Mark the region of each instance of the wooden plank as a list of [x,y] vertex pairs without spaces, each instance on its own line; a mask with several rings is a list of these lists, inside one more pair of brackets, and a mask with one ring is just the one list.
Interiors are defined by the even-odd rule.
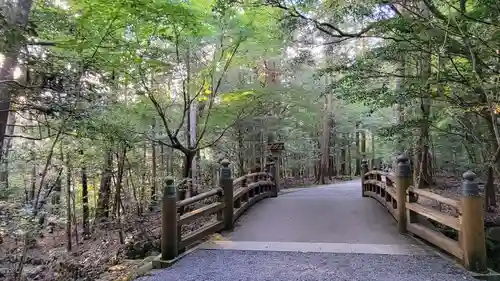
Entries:
[[177,207],[181,207],[186,206],[216,195],[220,193],[222,193],[222,189],[219,187],[211,190],[183,200],[176,203]]
[[372,179],[370,180],[365,180],[364,183],[367,184],[374,184],[384,189],[385,189],[386,192],[390,194],[390,196],[396,200],[396,194],[395,187],[393,186],[388,186],[382,181]]
[[245,175],[233,180],[233,186],[236,186],[241,185],[241,184],[245,178],[248,179],[250,179],[254,177],[271,177],[271,175],[269,173],[265,172],[255,172],[257,173],[253,173]]
[[224,223],[225,222],[220,221],[216,221],[202,227],[197,230],[190,233],[181,239],[179,247],[181,248],[187,247],[202,239],[223,229]]
[[211,204],[210,204],[194,210],[185,214],[181,216],[178,222],[180,225],[185,224],[186,224],[193,221],[198,218],[210,215],[224,208],[224,204],[220,202],[216,202]]
[[233,222],[236,222],[239,218],[250,206],[249,202],[244,202],[239,208],[235,209],[234,208]]
[[388,211],[397,222],[395,211],[396,212],[394,208],[393,207],[391,202],[387,202],[386,200],[386,204],[385,204]]
[[365,172],[365,176],[372,175],[376,175],[387,176],[388,173],[380,170],[372,170],[370,171],[366,173]]
[[385,189],[386,188],[386,184],[384,182],[372,179],[368,180],[365,180],[364,183],[367,184],[373,184],[380,187]]
[[381,204],[389,213],[395,220],[395,212],[393,208],[392,207],[392,203],[390,202],[385,201],[385,198],[380,197],[379,195],[374,192],[370,191],[365,191],[365,195],[371,197]]
[[396,177],[394,173],[392,172],[390,173],[388,173],[384,176],[386,176],[386,181],[388,180],[392,182],[390,183],[395,183]]
[[419,189],[413,188],[415,187],[409,187],[411,188],[407,191],[410,191],[423,197],[434,200],[441,203],[448,205],[457,209],[458,210],[460,210],[460,201],[449,198],[447,198],[438,194],[431,192],[427,190]]
[[385,188],[387,189],[385,189],[388,194],[397,202],[396,191],[394,187],[389,187],[391,186],[387,187]]
[[235,185],[241,184],[241,182],[248,176],[244,175],[246,176],[242,176],[238,178],[233,180],[233,186],[237,186]]
[[255,172],[257,173],[253,173],[245,175],[245,177],[249,178],[253,177],[262,176],[268,176],[268,173],[266,172]]
[[260,185],[258,184],[263,184],[261,185],[268,183],[265,181],[261,181],[257,182],[248,184],[248,186],[241,188],[237,190],[236,191],[233,196],[234,200],[238,199],[239,198],[245,194],[249,192],[249,190],[250,190],[258,186]]
[[420,237],[456,257],[462,260],[463,258],[463,252],[460,246],[459,242],[447,237],[441,233],[432,230],[418,223],[409,223],[407,226],[408,231]]
[[460,231],[460,226],[459,219],[455,217],[445,214],[433,209],[420,205],[417,203],[406,203],[406,208],[419,214],[430,219],[452,228],[456,230]]
[[254,204],[263,199],[271,196],[273,194],[269,191],[268,191],[260,194],[251,198],[250,199],[250,200],[241,205],[240,208],[234,210],[233,222],[234,221],[235,221],[250,207]]

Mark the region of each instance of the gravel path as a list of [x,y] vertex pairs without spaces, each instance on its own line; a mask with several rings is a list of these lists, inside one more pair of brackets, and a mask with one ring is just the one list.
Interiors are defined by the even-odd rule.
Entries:
[[477,280],[468,275],[462,270],[438,256],[402,256],[362,254],[312,253],[217,250],[197,250],[169,268],[139,279],[136,281],[311,281],[315,280],[336,281],[469,281]]

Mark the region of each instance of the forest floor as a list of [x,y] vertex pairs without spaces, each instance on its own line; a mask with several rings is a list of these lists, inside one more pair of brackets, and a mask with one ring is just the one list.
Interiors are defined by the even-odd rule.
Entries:
[[[5,225],[0,225],[0,229],[9,229],[4,222],[12,226],[12,232],[0,234],[0,280],[14,281],[14,274],[22,264],[23,278],[17,280],[57,281],[119,281],[132,280],[131,273],[144,264],[144,257],[149,261],[151,257],[159,255],[160,243],[160,212],[157,208],[140,216],[134,215],[126,218],[121,226],[116,224],[92,225],[92,235],[83,241],[80,233],[77,241],[73,231],[72,236],[73,243],[71,252],[67,252],[67,239],[66,226],[64,222],[53,223],[52,227],[48,227],[46,222],[44,227],[35,231],[26,247],[24,235],[14,229],[19,229],[19,222],[28,223],[22,216],[22,209],[18,206],[0,202],[0,221]],[[432,190],[447,197],[459,199],[461,179],[448,175],[439,175],[436,179],[436,185]],[[314,184],[314,179],[308,179],[299,181],[289,178],[284,181],[286,187],[292,187],[309,186]],[[500,219],[500,209],[496,209],[494,213],[488,213],[486,220],[497,223]],[[207,218],[184,228],[183,231],[189,232],[193,228],[198,228],[200,224],[206,223]],[[124,243],[120,243],[119,229],[123,230]],[[442,208],[438,203],[429,202],[433,207]],[[343,179],[334,179],[327,182],[339,182]],[[453,212],[452,210],[440,209],[446,212]],[[50,216],[46,221],[51,221]]]
[[[445,197],[457,200],[460,200],[461,196],[461,187],[463,179],[459,177],[452,173],[440,173],[434,176],[435,183],[429,190],[433,192],[441,195]],[[495,207],[491,208],[489,212],[485,213],[485,222],[492,226],[500,226],[500,207]],[[427,199],[423,198],[419,198],[419,202],[429,205],[443,212],[450,213],[448,214],[456,215],[456,210],[450,207],[432,200]],[[500,195],[499,184],[497,183],[495,184],[496,190],[496,202],[500,202]],[[481,188],[484,187],[485,181],[481,179],[477,179],[478,182]]]
[[[104,280],[114,281],[127,280],[128,271],[141,265],[141,261],[144,257],[157,254],[160,247],[159,243],[160,213],[159,209],[130,219],[122,226],[125,238],[124,244],[120,243],[118,227],[112,225],[102,226],[92,225],[92,235],[84,240],[79,232],[78,242],[73,232],[72,252],[68,252],[66,247],[67,243],[67,236],[64,224],[56,224],[51,231],[48,227],[38,230],[27,246],[22,234],[16,233],[4,236],[3,242],[0,246],[0,280],[27,280],[52,281],[56,280],[67,281],[74,280],[85,281]],[[22,264],[22,279],[15,279],[14,275]],[[136,256],[138,260],[132,260]]]

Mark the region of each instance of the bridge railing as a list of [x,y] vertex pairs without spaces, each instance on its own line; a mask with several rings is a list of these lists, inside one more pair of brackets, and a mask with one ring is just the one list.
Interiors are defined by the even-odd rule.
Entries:
[[[396,174],[376,170],[368,171],[367,161],[363,161],[362,166],[364,174],[362,178],[362,197],[372,197],[385,207],[398,223],[398,230],[403,234],[408,232],[419,237],[458,258],[467,269],[480,272],[487,271],[484,220],[482,206],[482,200],[479,194],[478,185],[475,181],[475,174],[470,171],[463,174],[464,180],[462,186],[462,196],[460,201],[444,197],[429,191],[415,188],[411,185],[412,181],[412,172],[406,156],[399,156]],[[456,211],[451,215],[421,204],[418,198],[427,198],[449,206]],[[449,230],[449,235],[445,235],[434,226],[440,225]]]
[[[223,160],[220,172],[220,182],[218,187],[190,198],[179,201],[177,199],[177,191],[172,178],[168,178],[165,182],[162,206],[161,256],[161,260],[153,262],[154,267],[163,267],[167,265],[188,247],[216,232],[232,229],[236,220],[251,206],[265,198],[278,197],[278,188],[274,179],[278,177],[277,169],[273,166],[271,173],[261,172],[248,174],[233,180],[228,160]],[[183,213],[186,209],[191,211]]]

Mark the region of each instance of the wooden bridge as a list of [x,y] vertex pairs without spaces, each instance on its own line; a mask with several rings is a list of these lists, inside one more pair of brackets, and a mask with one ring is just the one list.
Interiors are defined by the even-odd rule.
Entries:
[[[288,190],[280,190],[278,167],[273,167],[270,173],[254,173],[232,180],[229,160],[222,161],[220,187],[181,201],[176,200],[176,190],[171,179],[167,180],[163,198],[162,221],[162,258],[153,262],[154,267],[162,269],[139,279],[145,281],[168,280],[198,281],[203,280],[419,280],[475,280],[467,270],[478,272],[486,272],[486,255],[482,208],[482,201],[472,172],[464,173],[463,196],[459,202],[427,191],[416,189],[411,186],[411,170],[407,158],[400,156],[395,174],[375,170],[369,171],[365,160],[362,165],[364,174],[361,179],[337,184]],[[455,210],[454,217],[418,203],[420,198],[427,198],[449,206]],[[449,228],[454,235],[444,235],[435,228],[436,224]],[[210,235],[222,233],[216,240]]]

